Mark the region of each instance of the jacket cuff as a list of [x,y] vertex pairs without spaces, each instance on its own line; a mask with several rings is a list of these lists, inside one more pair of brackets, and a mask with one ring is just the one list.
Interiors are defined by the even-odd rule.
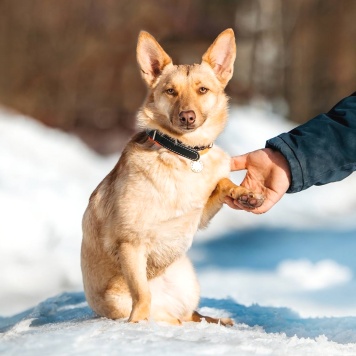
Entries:
[[268,140],[265,147],[268,148],[279,151],[286,159],[289,165],[291,174],[291,184],[286,193],[295,193],[301,191],[303,188],[304,183],[302,167],[297,157],[294,152],[282,137],[287,134],[282,134],[274,138]]

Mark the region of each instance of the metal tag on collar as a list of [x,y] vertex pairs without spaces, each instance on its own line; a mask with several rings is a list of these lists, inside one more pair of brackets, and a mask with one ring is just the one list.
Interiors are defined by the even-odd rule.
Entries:
[[204,166],[202,161],[200,160],[196,160],[198,161],[191,161],[190,166],[191,166],[191,170],[195,173],[199,173],[203,170]]

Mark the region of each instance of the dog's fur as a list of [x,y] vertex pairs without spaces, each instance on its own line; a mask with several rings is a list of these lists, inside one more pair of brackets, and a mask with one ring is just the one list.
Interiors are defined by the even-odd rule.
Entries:
[[[124,150],[118,163],[91,195],[89,204],[83,218],[83,238],[81,254],[81,262],[85,292],[88,303],[97,314],[113,319],[126,318],[132,323],[151,318],[173,324],[179,324],[183,321],[200,321],[202,316],[195,311],[199,301],[199,287],[195,273],[186,253],[192,243],[193,236],[199,228],[204,228],[221,207],[226,196],[230,196],[252,206],[258,206],[263,202],[260,197],[234,184],[227,178],[230,170],[230,157],[215,145],[200,156],[205,168],[199,173],[192,172],[190,165],[191,161],[156,144],[146,136],[145,129],[155,129],[190,146],[206,146],[212,143],[223,130],[227,117],[227,97],[223,90],[232,76],[236,49],[233,31],[229,29],[220,34],[204,55],[201,64],[187,65],[173,65],[171,59],[151,35],[146,32],[140,32],[137,48],[137,59],[149,91],[145,102],[138,115],[138,123],[142,131],[132,138]],[[182,113],[193,112],[194,119],[182,119]],[[220,319],[221,324],[232,324],[231,319]],[[204,317],[208,322],[219,322],[215,318]]]

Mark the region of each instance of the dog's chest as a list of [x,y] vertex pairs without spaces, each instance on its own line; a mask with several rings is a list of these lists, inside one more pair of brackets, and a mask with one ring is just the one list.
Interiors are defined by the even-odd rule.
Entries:
[[[157,187],[162,199],[171,205],[170,208],[173,215],[178,215],[192,209],[203,208],[208,198],[215,187],[220,177],[219,167],[213,167],[212,161],[208,157],[197,162],[187,160],[169,152],[164,152],[159,155],[159,160],[161,171],[157,176],[160,179]],[[201,167],[201,171],[197,172],[195,167]],[[157,179],[153,171],[153,179]]]
[[230,158],[220,149],[214,146],[208,154],[204,155],[200,158],[202,170],[198,172],[191,167],[194,162],[166,150],[161,150],[147,155],[148,157],[142,161],[146,164],[140,168],[144,171],[144,178],[150,193],[150,208],[154,211],[159,211],[159,215],[156,220],[166,221],[165,220],[175,219],[198,210],[202,211],[209,197],[215,188],[219,180],[229,175]]
[[173,154],[166,152],[159,157],[158,160],[150,172],[152,181],[155,182],[155,207],[159,206],[158,214],[154,220],[149,248],[150,260],[160,265],[169,264],[188,250],[192,243],[193,237],[198,228],[204,208],[218,181],[222,178],[228,176],[229,164],[229,159],[220,149],[217,153],[210,156],[202,157],[203,169],[201,172],[197,173],[192,170],[190,166],[190,161],[183,159],[179,159]]

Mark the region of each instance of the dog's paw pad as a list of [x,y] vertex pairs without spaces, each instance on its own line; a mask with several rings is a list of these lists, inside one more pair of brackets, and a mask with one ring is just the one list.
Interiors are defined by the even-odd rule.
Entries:
[[248,208],[252,209],[260,207],[263,204],[264,200],[264,195],[255,193],[249,192],[245,194],[243,194],[237,198],[237,201],[242,205]]

